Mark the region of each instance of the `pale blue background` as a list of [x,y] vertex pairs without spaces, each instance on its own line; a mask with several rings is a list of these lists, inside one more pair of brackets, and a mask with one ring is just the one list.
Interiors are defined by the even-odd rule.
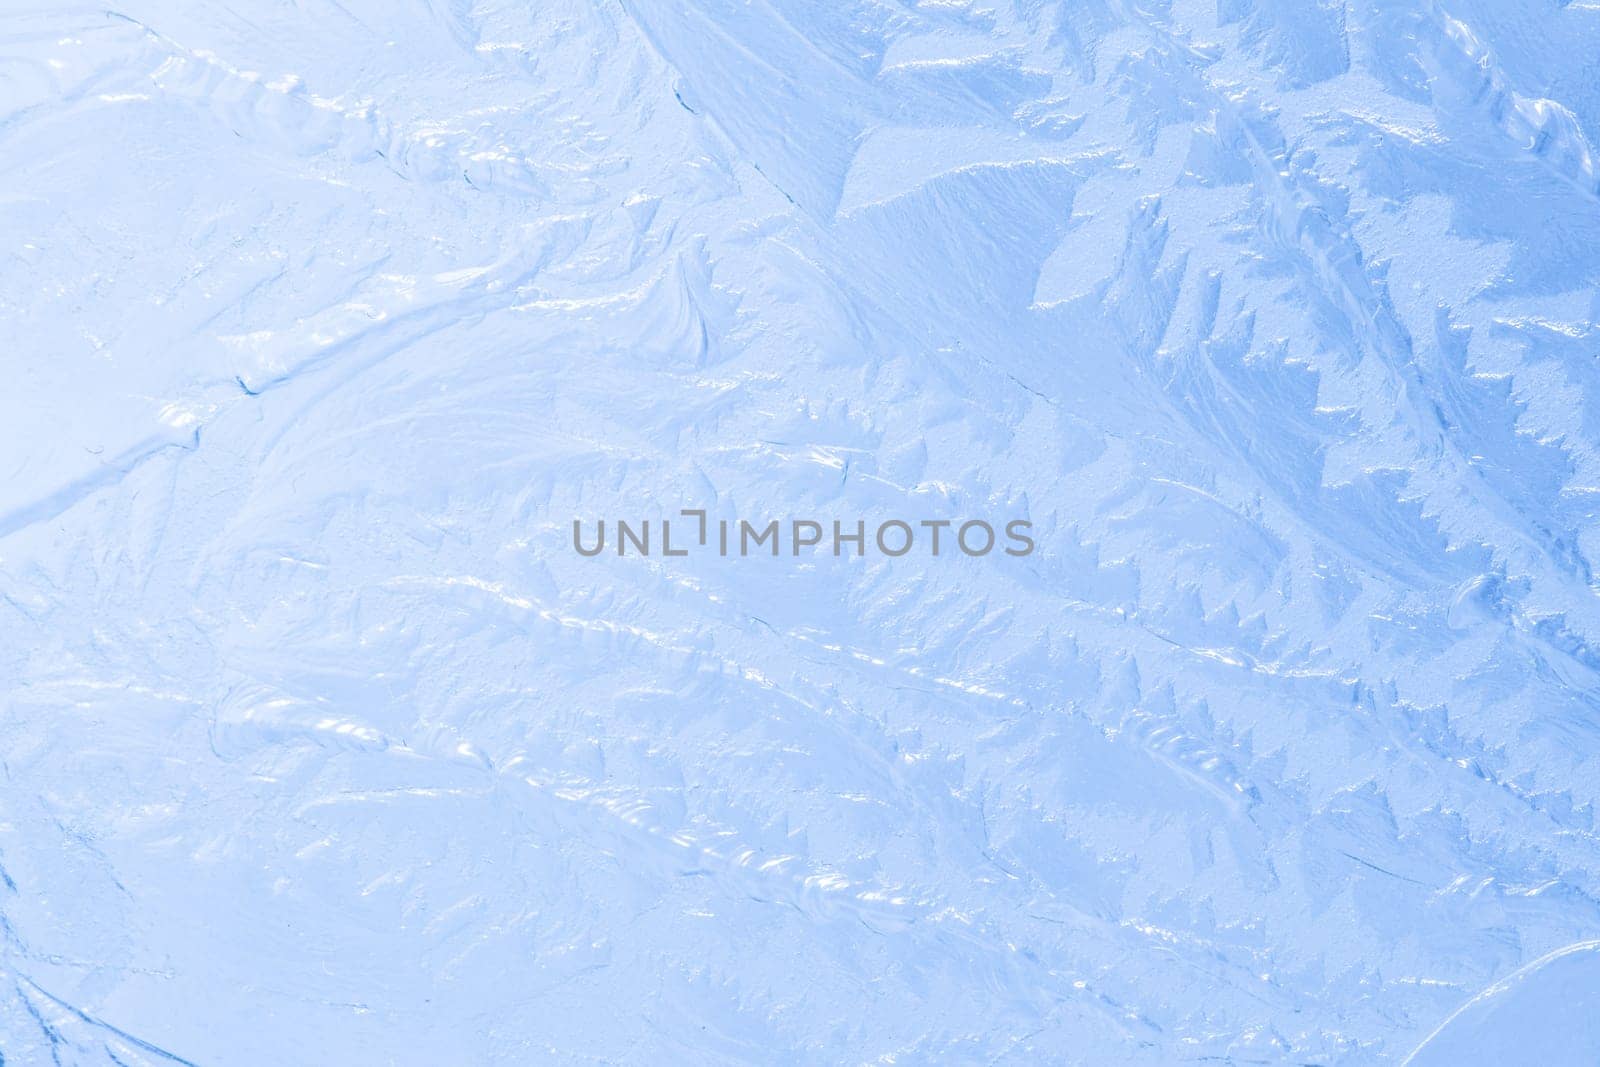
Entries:
[[[127,0],[114,8],[0,1],[0,1048],[5,1064],[1397,1063],[1593,1063],[1600,1058],[1600,852],[1592,808],[1600,785],[1600,454],[1600,4],[1298,0],[701,0]],[[1030,559],[581,560],[567,544],[574,516],[654,516],[700,505],[723,517],[1032,517],[1040,548]]]

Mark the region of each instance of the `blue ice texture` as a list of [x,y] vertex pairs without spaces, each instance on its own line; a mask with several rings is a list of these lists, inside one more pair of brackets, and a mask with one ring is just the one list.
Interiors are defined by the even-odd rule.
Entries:
[[[1595,1064],[1600,1047],[1600,3],[1583,0],[395,0],[0,0],[0,1063],[37,1065],[916,1064]],[[661,519],[688,507],[715,520],[1028,519],[1035,553],[579,555],[573,519]]]

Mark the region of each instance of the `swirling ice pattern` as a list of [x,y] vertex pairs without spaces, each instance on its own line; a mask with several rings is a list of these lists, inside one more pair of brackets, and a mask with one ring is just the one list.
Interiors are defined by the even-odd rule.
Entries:
[[[1593,1062],[1600,1053],[1600,849],[1593,812],[1600,781],[1600,300],[1600,5],[1484,0],[843,0],[133,1],[108,9],[22,2],[0,13],[0,470],[0,1050],[6,1063],[1254,1063]],[[1029,516],[1040,547],[1032,557],[582,559],[567,544],[572,518],[700,508],[728,517]]]

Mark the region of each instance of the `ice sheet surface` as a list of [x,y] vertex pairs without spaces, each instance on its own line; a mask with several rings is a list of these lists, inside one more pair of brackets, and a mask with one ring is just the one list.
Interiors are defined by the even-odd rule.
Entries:
[[[1600,1039],[1600,852],[1593,811],[1600,780],[1600,303],[1600,5],[1496,0],[923,0],[117,0],[113,8],[4,1],[0,18],[0,1052],[9,1064],[1048,1063],[1508,1062],[1593,1062]],[[1031,557],[580,558],[569,545],[574,517],[658,517],[688,506],[729,518],[1031,517],[1039,548]]]

